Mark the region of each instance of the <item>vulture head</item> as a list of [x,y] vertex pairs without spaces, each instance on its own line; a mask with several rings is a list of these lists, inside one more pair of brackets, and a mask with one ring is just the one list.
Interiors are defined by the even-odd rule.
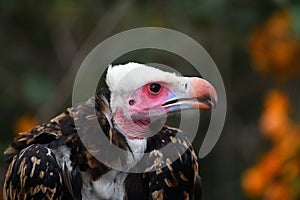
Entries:
[[106,82],[111,93],[110,104],[113,116],[113,122],[117,130],[121,132],[126,138],[131,140],[147,138],[147,132],[151,124],[156,120],[170,113],[172,113],[187,109],[201,109],[205,110],[213,108],[216,104],[217,100],[217,95],[213,86],[207,81],[201,78],[195,77],[187,77],[179,76],[174,73],[166,72],[156,68],[141,64],[135,63],[130,63],[122,65],[109,66],[106,77]]

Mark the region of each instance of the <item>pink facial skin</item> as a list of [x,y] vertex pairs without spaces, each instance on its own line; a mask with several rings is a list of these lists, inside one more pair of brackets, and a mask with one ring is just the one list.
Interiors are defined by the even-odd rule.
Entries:
[[[164,84],[160,83],[160,89],[155,92],[151,91],[150,88],[151,82],[139,88],[128,98],[126,108],[128,106],[127,113],[123,113],[121,110],[117,110],[114,116],[114,120],[117,122],[118,126],[121,126],[122,130],[126,130],[128,138],[133,139],[142,139],[147,131],[152,121],[166,114],[165,109],[161,105],[166,102],[169,96],[173,94],[171,90],[167,87]],[[130,116],[128,117],[124,116]]]
[[197,77],[191,77],[193,78],[188,78],[189,88],[187,86],[183,88],[178,92],[178,88],[173,87],[173,89],[177,91],[181,96],[177,97],[176,91],[171,90],[167,84],[161,82],[149,83],[137,89],[128,97],[124,97],[125,104],[123,108],[118,108],[114,114],[114,119],[116,127],[126,131],[124,134],[129,138],[134,139],[141,139],[145,137],[145,135],[153,121],[167,114],[177,112],[184,109],[199,109],[206,110],[214,107],[217,100],[217,95],[215,90],[211,84],[205,80]]

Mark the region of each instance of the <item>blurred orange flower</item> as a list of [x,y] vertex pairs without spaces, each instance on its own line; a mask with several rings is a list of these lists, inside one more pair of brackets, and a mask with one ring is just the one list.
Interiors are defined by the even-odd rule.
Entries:
[[257,69],[262,72],[270,72],[277,77],[282,78],[286,78],[286,76],[291,74],[298,70],[300,62],[299,57],[300,50],[299,41],[295,38],[291,32],[292,20],[291,14],[287,11],[279,11],[270,17],[263,26],[257,27],[251,34],[249,40],[248,50],[256,68]]
[[249,169],[244,173],[242,181],[242,186],[246,194],[250,197],[257,197],[261,195],[265,189],[267,184],[267,180],[262,177],[264,176],[262,172],[259,168],[255,166]]
[[300,125],[294,122],[290,115],[290,102],[288,96],[282,91],[274,89],[267,94],[265,99],[263,112],[260,121],[260,127],[263,134],[273,142],[272,148],[261,157],[256,164],[247,170],[245,172],[242,178],[242,185],[247,196],[251,197],[260,198],[266,200],[276,200],[283,199],[287,200],[292,199],[299,199],[300,184],[298,184],[300,179]]
[[264,199],[267,200],[291,200],[289,188],[286,185],[286,184],[279,181],[277,182],[276,182],[271,186],[269,187],[264,196]]
[[278,158],[278,156],[275,151],[271,151],[262,157],[258,163],[253,167],[249,169],[245,172],[243,176],[242,185],[247,195],[251,197],[258,197],[264,193],[276,175],[278,170],[279,170],[283,162],[283,158]]
[[284,92],[277,90],[271,90],[267,95],[265,99],[264,106],[264,110],[261,117],[260,122],[260,127],[263,134],[274,141],[280,141],[284,134],[288,132],[289,127],[291,127],[291,122],[289,118],[290,106],[290,104],[288,98]]
[[26,114],[22,116],[17,119],[14,125],[14,134],[17,135],[22,132],[28,131],[35,127],[37,124],[37,122],[33,116],[28,114]]

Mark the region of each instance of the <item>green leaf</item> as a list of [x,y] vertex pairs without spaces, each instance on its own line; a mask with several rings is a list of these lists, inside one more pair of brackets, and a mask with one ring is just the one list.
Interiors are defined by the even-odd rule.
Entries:
[[300,20],[300,5],[292,5],[290,8],[290,9],[292,16],[292,31],[295,36],[299,38],[300,38],[300,22],[299,24]]
[[24,76],[22,83],[22,87],[24,95],[29,104],[34,106],[38,104],[40,105],[47,101],[51,96],[53,92],[53,85],[49,79],[50,78],[44,77],[42,76],[44,75],[32,74],[28,74]]

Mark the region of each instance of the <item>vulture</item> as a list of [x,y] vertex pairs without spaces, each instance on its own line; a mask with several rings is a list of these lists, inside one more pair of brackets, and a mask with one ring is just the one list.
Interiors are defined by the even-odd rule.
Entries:
[[[200,173],[196,154],[188,138],[188,134],[181,130],[163,124],[153,133],[149,130],[152,124],[168,114],[179,112],[186,109],[208,110],[214,107],[217,101],[216,89],[207,81],[197,77],[185,77],[174,73],[163,71],[157,68],[133,62],[108,67],[105,78],[105,86],[99,89],[91,98],[68,109],[48,122],[37,126],[27,132],[20,133],[5,151],[6,159],[8,165],[3,188],[3,195],[5,200],[15,200],[72,199],[76,200],[113,199],[143,200],[150,199],[189,199],[200,200],[202,194]],[[100,127],[104,137],[89,139],[89,134],[96,130],[96,126]],[[127,156],[109,155],[111,145],[125,152]],[[114,168],[114,162],[120,162],[126,164],[126,170]],[[148,167],[143,171],[133,171],[142,161]],[[104,154],[110,156],[110,161],[106,162],[98,158],[98,154]],[[174,144],[169,151],[162,150],[170,144]],[[106,148],[99,148],[102,144]],[[84,134],[79,134],[80,130]]]

